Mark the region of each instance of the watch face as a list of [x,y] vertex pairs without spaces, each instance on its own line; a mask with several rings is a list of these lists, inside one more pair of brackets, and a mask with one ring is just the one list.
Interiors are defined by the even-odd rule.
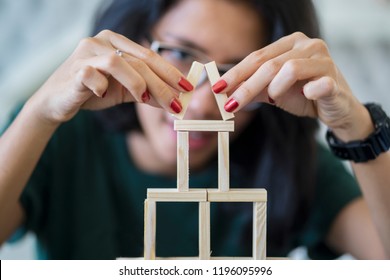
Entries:
[[376,127],[377,127],[390,122],[389,118],[388,117],[380,105],[372,103],[369,103],[365,105],[365,106],[369,112],[372,120],[375,126]]

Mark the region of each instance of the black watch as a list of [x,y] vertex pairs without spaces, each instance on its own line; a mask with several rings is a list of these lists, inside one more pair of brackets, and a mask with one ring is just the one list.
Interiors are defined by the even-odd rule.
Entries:
[[328,129],[326,136],[326,139],[332,152],[338,157],[345,160],[351,160],[355,162],[366,162],[375,158],[380,154],[389,150],[390,146],[390,119],[382,109],[380,105],[372,103],[365,104],[365,106],[368,110],[376,130],[365,139],[348,142],[344,142],[337,138],[332,131]]

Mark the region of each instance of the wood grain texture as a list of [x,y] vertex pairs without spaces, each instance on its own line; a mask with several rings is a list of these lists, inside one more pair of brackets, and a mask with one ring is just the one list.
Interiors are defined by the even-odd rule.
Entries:
[[144,258],[148,260],[152,260],[156,258],[155,249],[156,251],[156,203],[157,202],[146,199],[144,203]]
[[177,187],[178,191],[187,192],[189,191],[189,139],[189,135],[187,131],[178,131],[177,134]]
[[210,259],[211,252],[210,247],[210,202],[200,202],[199,205],[199,259],[204,260],[206,260]]
[[179,100],[180,100],[182,106],[182,110],[180,113],[176,114],[171,114],[174,116],[179,119],[183,119],[187,110],[189,104],[192,98],[194,90],[197,85],[198,81],[201,76],[201,75],[204,70],[204,65],[196,61],[194,61],[187,76],[187,80],[193,85],[194,89],[193,91],[189,92],[181,92],[179,96]]
[[196,202],[207,201],[207,193],[206,189],[190,189],[186,192],[181,192],[174,188],[168,188],[164,189],[160,188],[149,188],[147,191],[147,199],[159,202]]
[[267,202],[267,191],[264,189],[258,189],[250,188],[246,189],[242,188],[230,188],[228,192],[222,192],[217,189],[207,189],[207,200],[211,202]]
[[174,130],[179,131],[199,131],[220,132],[233,132],[234,130],[234,121],[225,121],[205,120],[175,120],[174,123]]
[[[228,257],[220,256],[222,257],[215,256],[217,257],[210,257],[210,260],[253,260],[253,257]],[[156,260],[199,260],[199,257],[193,257],[189,256],[191,257],[156,257]],[[126,257],[119,257],[115,259],[118,260],[142,260],[145,258],[143,257],[136,257],[132,258]],[[289,260],[289,258],[279,257],[267,257],[266,260]]]
[[229,191],[230,185],[229,158],[229,133],[227,132],[218,132],[218,187],[219,191],[224,192],[225,192]]
[[[213,93],[215,97],[217,104],[223,120],[228,120],[234,118],[234,114],[229,112],[225,111],[224,106],[228,99],[226,93],[219,93],[217,94]],[[218,69],[215,62],[214,61],[209,63],[205,64],[206,71],[208,75],[209,80],[212,86],[218,81],[220,77]]]
[[253,209],[253,238],[252,245],[253,259],[258,260],[266,260],[266,210],[267,210],[265,202],[254,202]]

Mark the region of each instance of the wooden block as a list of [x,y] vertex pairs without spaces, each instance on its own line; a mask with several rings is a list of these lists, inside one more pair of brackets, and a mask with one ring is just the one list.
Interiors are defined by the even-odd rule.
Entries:
[[207,200],[210,202],[267,202],[267,191],[264,189],[256,189],[252,188],[244,189],[234,189],[230,188],[228,192],[222,192],[217,189],[207,189]]
[[179,131],[196,131],[225,132],[233,132],[234,130],[234,121],[223,121],[203,120],[175,120],[174,123],[174,130]]
[[210,202],[200,202],[199,205],[199,259],[204,260],[206,260],[210,259],[211,252],[210,247]]
[[[233,118],[234,118],[234,114],[229,112],[225,111],[224,106],[228,99],[226,93],[220,93],[216,94],[214,93],[217,103],[219,109],[223,120],[227,120]],[[219,79],[220,77],[215,61],[208,63],[205,66],[211,85],[212,87]]]
[[211,260],[253,260],[253,257],[233,257],[235,256],[229,257],[218,256],[214,257],[211,257]]
[[144,257],[145,259],[150,260],[155,259],[156,255],[155,256],[156,244],[156,203],[157,202],[146,199],[144,203]]
[[188,191],[189,189],[189,145],[188,132],[186,131],[178,131],[177,134],[177,187],[178,191]]
[[224,192],[230,191],[229,190],[229,186],[230,188],[229,181],[230,177],[229,168],[229,132],[218,132],[218,187],[219,191]]
[[[156,257],[156,260],[199,260],[199,257]],[[220,257],[216,256],[218,257],[210,257],[211,260],[253,260],[253,257]],[[145,258],[143,257],[136,257],[132,258],[126,257],[119,257],[115,259],[118,260],[124,260],[122,261],[129,260],[142,260]],[[277,257],[267,257],[266,260],[289,260],[289,258]]]
[[[189,72],[187,76],[187,80],[193,85],[194,90],[202,73],[204,69],[204,65],[196,61],[194,61]],[[179,119],[183,119],[193,95],[193,91],[190,92],[181,92],[179,96],[179,99],[181,103],[182,107],[182,111],[178,114],[174,114],[172,115]]]
[[147,191],[147,196],[148,200],[152,200],[158,202],[196,202],[207,201],[207,189],[189,189],[189,191],[183,192],[178,191],[176,188],[172,188],[160,189],[149,188]]
[[253,259],[258,260],[266,260],[266,210],[267,210],[265,202],[254,202],[253,209],[253,239],[252,243],[253,249],[252,248],[253,255]]

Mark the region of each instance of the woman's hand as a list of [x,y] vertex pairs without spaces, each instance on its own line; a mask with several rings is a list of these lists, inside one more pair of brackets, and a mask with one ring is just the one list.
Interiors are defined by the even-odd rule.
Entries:
[[179,91],[192,91],[192,86],[177,69],[165,61],[158,55],[152,51],[137,44],[120,35],[110,31],[102,31],[95,37],[83,39],[74,52],[45,83],[34,97],[34,103],[40,111],[45,120],[56,123],[64,122],[72,118],[81,108],[92,109],[102,109],[126,102],[141,102],[164,108],[165,110],[176,113],[181,110],[181,105],[177,98]]
[[236,66],[226,73],[214,87],[214,91],[220,91],[227,84],[223,91],[232,93],[225,107],[227,111],[238,111],[250,102],[268,102],[298,116],[304,116],[317,117],[330,128],[337,131],[343,139],[356,137],[360,135],[352,135],[361,120],[370,120],[367,111],[352,94],[348,85],[331,58],[325,43],[319,39],[310,39],[302,33],[294,33],[275,42],[258,51],[252,53]]

